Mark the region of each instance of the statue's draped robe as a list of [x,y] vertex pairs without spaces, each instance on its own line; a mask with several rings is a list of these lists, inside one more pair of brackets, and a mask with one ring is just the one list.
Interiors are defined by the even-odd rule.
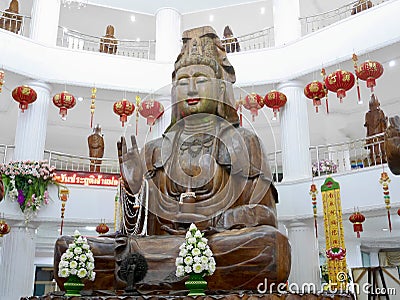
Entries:
[[[181,149],[177,149],[180,132],[171,132],[145,146],[142,152],[145,164],[146,176],[149,185],[147,237],[121,236],[116,238],[115,255],[116,264],[114,288],[121,289],[126,285],[117,276],[120,262],[130,252],[140,252],[147,260],[149,267],[147,275],[139,286],[140,290],[153,289],[184,289],[183,283],[184,279],[175,277],[175,260],[179,252],[179,247],[184,241],[184,235],[170,235],[161,229],[162,224],[175,229],[177,225],[196,223],[201,230],[210,226],[215,227],[218,232],[208,236],[208,243],[215,256],[217,268],[208,283],[209,290],[256,290],[258,284],[267,278],[269,283],[286,282],[290,269],[290,248],[287,238],[276,229],[277,225],[275,203],[278,197],[276,190],[271,182],[271,175],[259,140],[256,135],[242,128],[230,127],[219,131],[215,140],[210,141],[211,145],[204,145],[215,159],[210,160],[204,173],[211,172],[215,175],[209,181],[199,175],[197,187],[192,189],[196,194],[196,206],[179,204],[179,195],[185,191],[182,186],[171,180],[168,174],[176,171],[177,161]],[[96,280],[92,286],[99,289],[101,283]],[[104,260],[104,256],[98,257],[94,260]],[[111,281],[106,288],[113,289]],[[102,280],[101,288],[105,289],[105,284]]]

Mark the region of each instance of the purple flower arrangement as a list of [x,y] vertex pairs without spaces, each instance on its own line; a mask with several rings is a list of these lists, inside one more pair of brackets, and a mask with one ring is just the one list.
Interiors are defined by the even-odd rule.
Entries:
[[25,214],[37,212],[43,204],[46,205],[49,203],[49,194],[47,190],[48,185],[56,183],[54,175],[55,167],[50,167],[47,161],[12,161],[5,164],[0,164],[0,171],[5,188],[5,192],[13,201],[17,201],[21,209]]
[[314,176],[318,176],[320,174],[329,174],[336,173],[338,167],[336,163],[335,163],[331,160],[330,160],[325,159],[314,162],[312,165],[312,172]]

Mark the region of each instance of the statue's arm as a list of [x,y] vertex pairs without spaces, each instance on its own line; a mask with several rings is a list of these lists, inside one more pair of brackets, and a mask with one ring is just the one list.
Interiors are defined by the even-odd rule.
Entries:
[[141,158],[139,154],[135,137],[132,134],[131,139],[132,147],[128,149],[125,138],[121,136],[121,141],[117,142],[118,158],[119,158],[120,172],[126,189],[132,194],[137,194],[141,187],[143,179],[143,168]]

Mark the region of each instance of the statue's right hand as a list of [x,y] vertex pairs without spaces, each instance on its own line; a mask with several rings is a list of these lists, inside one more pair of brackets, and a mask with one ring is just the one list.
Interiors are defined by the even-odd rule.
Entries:
[[121,136],[121,141],[117,141],[118,159],[119,157],[120,172],[124,182],[126,188],[130,193],[135,194],[139,192],[142,183],[143,175],[143,171],[142,164],[137,145],[135,137],[132,134],[131,139],[132,147],[128,149],[127,147],[125,138]]

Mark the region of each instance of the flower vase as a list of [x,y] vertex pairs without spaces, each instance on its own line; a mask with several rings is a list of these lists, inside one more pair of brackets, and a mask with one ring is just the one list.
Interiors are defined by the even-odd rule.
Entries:
[[188,281],[185,282],[185,285],[189,292],[188,296],[201,296],[205,295],[205,290],[207,287],[207,281],[205,281],[202,274],[192,273],[191,273]]
[[72,276],[69,276],[67,281],[64,284],[65,292],[66,290],[65,296],[81,296],[80,291],[84,288],[84,284],[82,282],[80,278],[74,275],[70,275]]

